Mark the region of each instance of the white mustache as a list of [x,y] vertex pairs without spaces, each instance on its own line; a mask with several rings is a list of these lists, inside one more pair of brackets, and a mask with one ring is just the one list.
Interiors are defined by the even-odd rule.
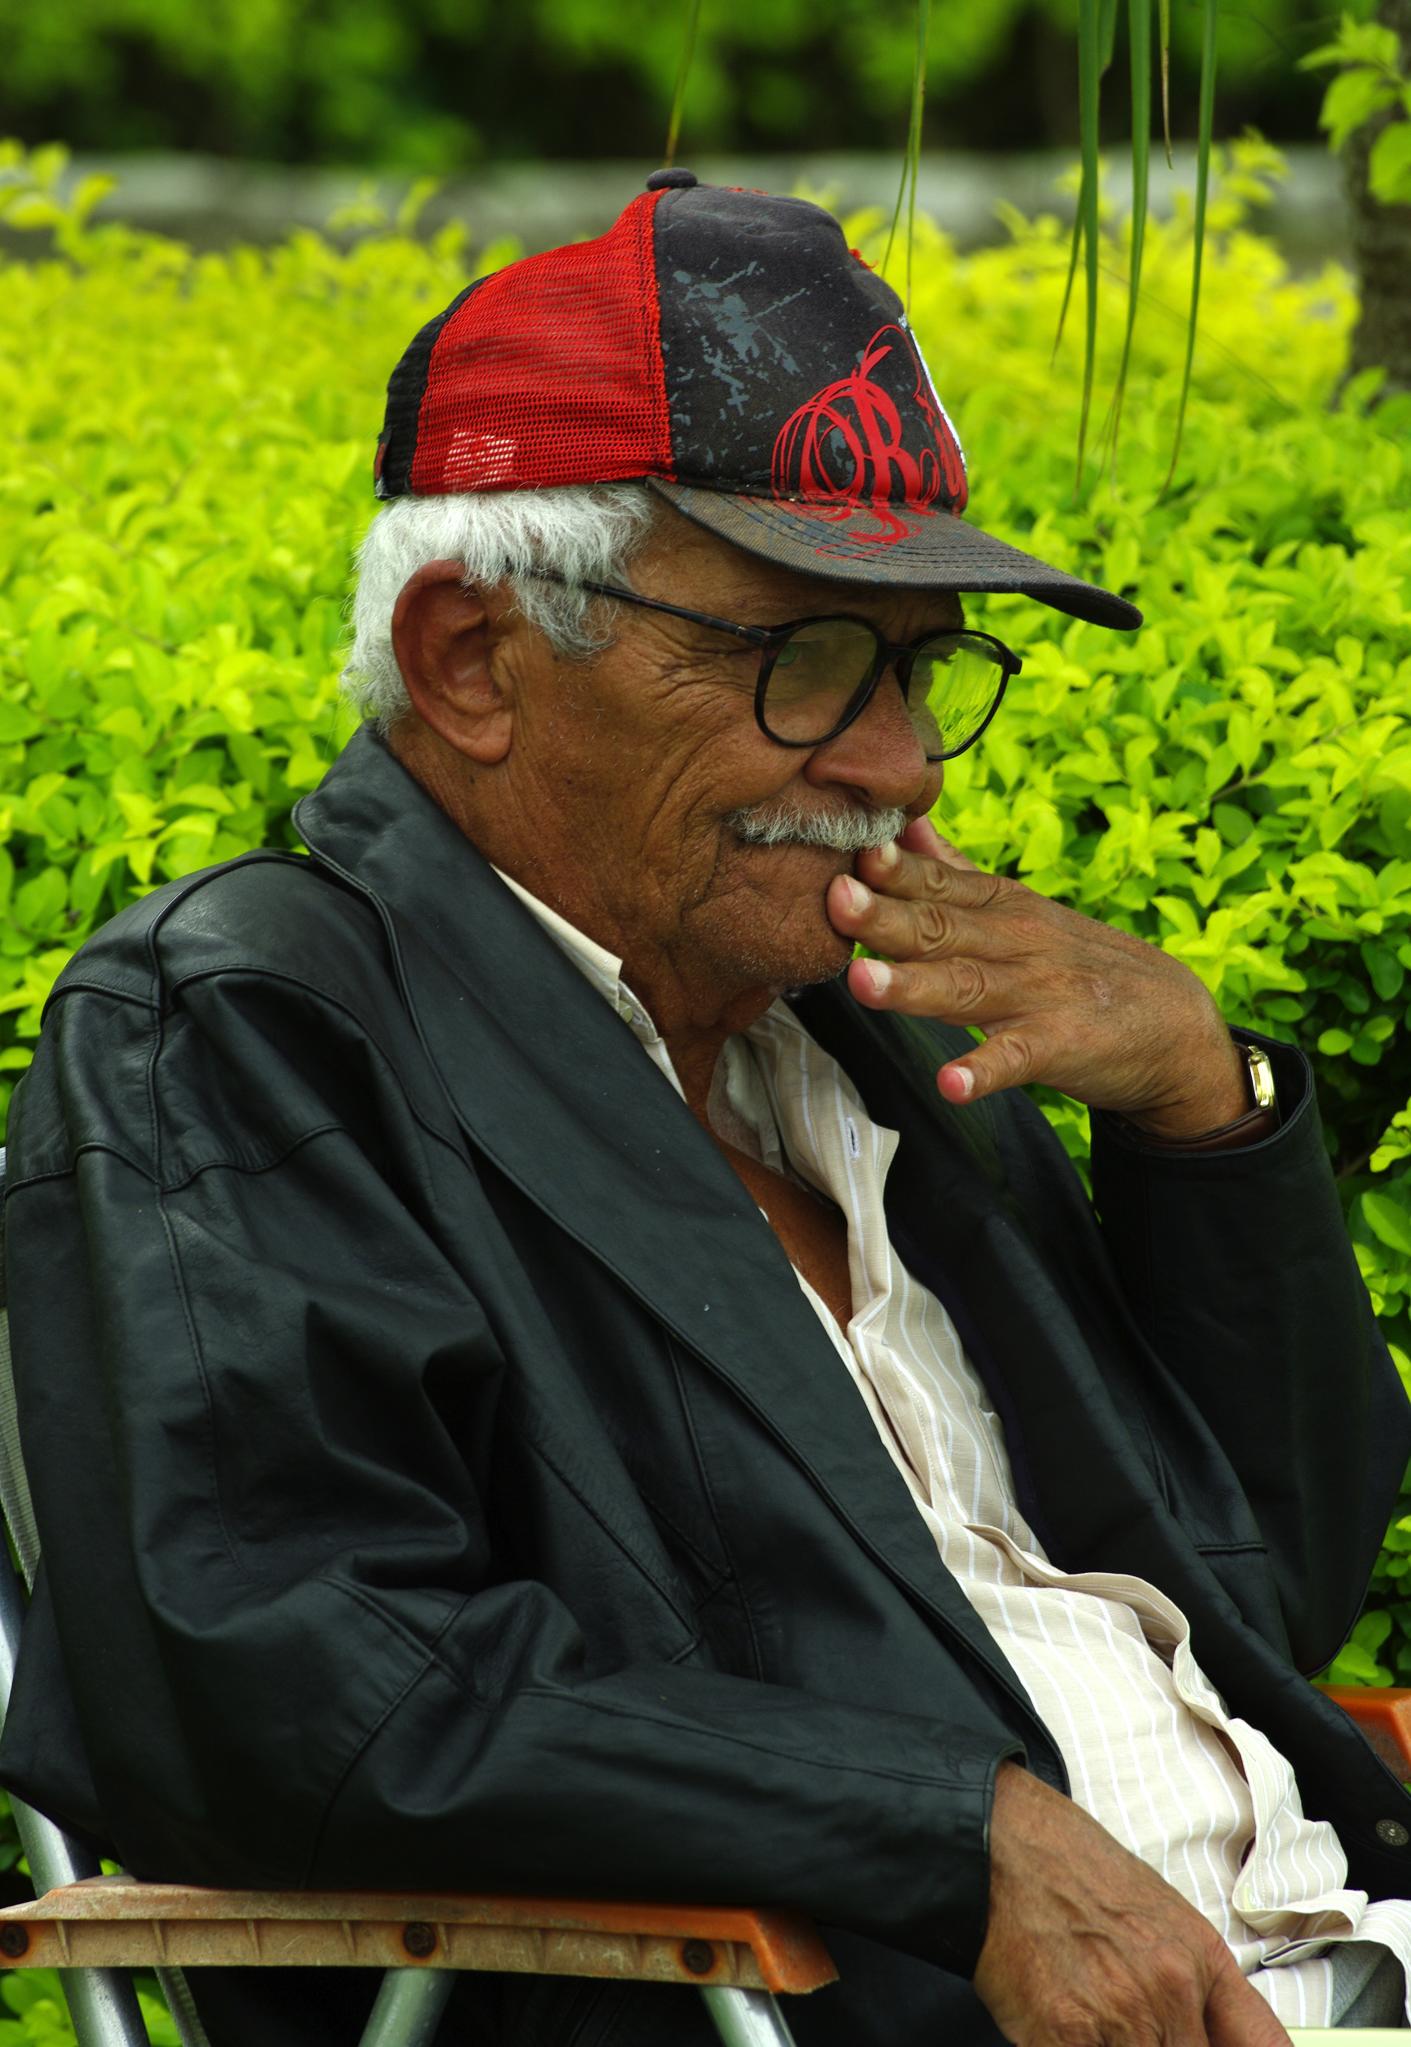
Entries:
[[898,807],[879,810],[816,811],[800,809],[778,801],[735,811],[724,820],[740,838],[750,843],[768,846],[795,844],[847,853],[876,848],[899,837],[907,826],[907,813]]

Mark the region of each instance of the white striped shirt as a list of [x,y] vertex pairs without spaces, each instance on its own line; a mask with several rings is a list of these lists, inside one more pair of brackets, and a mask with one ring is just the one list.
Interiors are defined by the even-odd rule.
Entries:
[[[1016,1504],[1003,1428],[942,1304],[907,1272],[889,1242],[882,1195],[899,1136],[871,1121],[851,1080],[780,1001],[746,1031],[725,1041],[707,1109],[717,1136],[831,1199],[846,1219],[852,1311],[846,1331],[800,1272],[799,1281],[903,1478],[945,1564],[1013,1667],[1064,1758],[1075,1802],[1167,1881],[1219,1930],[1244,1972],[1287,2026],[1326,2027],[1333,2011],[1330,1942],[1380,1943],[1411,1973],[1411,1904],[1349,1890],[1345,1855],[1332,1825],[1304,1817],[1291,1767],[1256,1728],[1231,1714],[1194,1660],[1186,1618],[1162,1592],[1139,1577],[1116,1573],[1066,1573],[1051,1564]],[[667,1049],[644,1006],[621,980],[621,963],[515,883],[501,876],[635,1034],[657,1068],[682,1092]]]

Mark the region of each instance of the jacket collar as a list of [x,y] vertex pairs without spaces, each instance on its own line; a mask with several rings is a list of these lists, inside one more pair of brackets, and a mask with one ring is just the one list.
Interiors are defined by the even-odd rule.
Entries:
[[805,1471],[852,1533],[931,1615],[964,1641],[1012,1695],[1025,1695],[978,1617],[942,1566],[901,1478],[879,1447],[867,1412],[846,1381],[779,1244],[728,1163],[619,1017],[594,991],[478,852],[391,754],[364,728],[293,815],[311,855],[372,901],[387,932],[404,1000],[460,1127],[555,1224],[584,1246],[730,1388]]

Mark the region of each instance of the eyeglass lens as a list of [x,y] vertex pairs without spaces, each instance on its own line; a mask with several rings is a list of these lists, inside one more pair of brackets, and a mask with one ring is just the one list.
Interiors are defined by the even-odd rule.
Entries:
[[[877,641],[862,622],[827,618],[802,625],[779,647],[767,685],[763,709],[765,725],[775,737],[797,743],[817,743],[830,736],[845,719],[877,656]],[[963,748],[984,725],[1002,686],[1004,671],[993,650],[982,640],[963,633],[944,632],[921,644],[912,661],[906,704],[926,756],[934,761]]]

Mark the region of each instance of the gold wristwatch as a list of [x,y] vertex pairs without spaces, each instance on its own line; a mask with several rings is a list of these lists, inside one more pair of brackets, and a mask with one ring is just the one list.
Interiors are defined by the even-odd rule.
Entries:
[[1262,1048],[1237,1040],[1236,1045],[1246,1061],[1249,1080],[1250,1106],[1240,1117],[1209,1131],[1180,1137],[1157,1137],[1129,1123],[1128,1128],[1141,1145],[1157,1149],[1175,1151],[1212,1151],[1249,1145],[1272,1134],[1280,1125],[1272,1063]]

